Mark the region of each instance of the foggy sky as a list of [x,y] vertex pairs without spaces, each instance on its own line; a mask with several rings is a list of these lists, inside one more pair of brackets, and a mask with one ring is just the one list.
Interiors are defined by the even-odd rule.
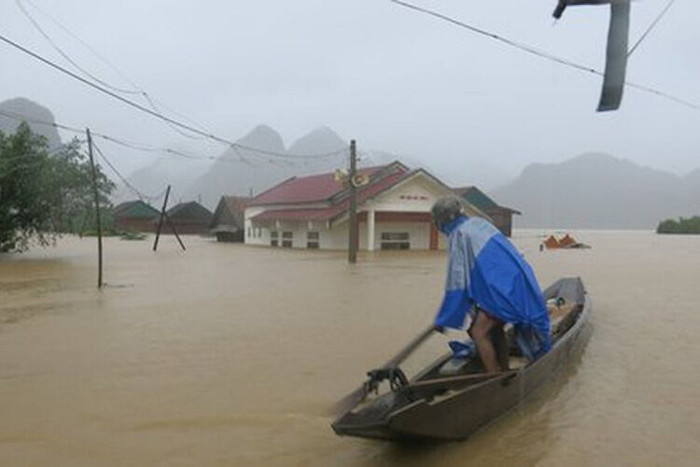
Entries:
[[[682,174],[697,167],[699,111],[627,87],[620,111],[596,114],[602,78],[561,66],[382,0],[133,1],[31,0],[67,27],[162,103],[226,138],[237,139],[262,122],[280,131],[287,143],[321,125],[328,125],[346,139],[357,138],[359,147],[411,155],[442,171],[460,174],[450,182],[464,184],[486,170],[514,177],[527,163],[560,161],[588,151],[607,152],[641,164]],[[0,42],[0,100],[25,96],[51,109],[59,123],[83,127],[148,145],[188,148],[202,154],[219,155],[225,148],[213,142],[187,140],[165,125],[83,85]],[[601,70],[603,69],[609,7],[570,7],[556,26],[551,15],[556,1],[416,0],[416,4],[428,7],[509,38]],[[630,59],[627,79],[700,104],[700,32],[696,26],[700,13],[698,1],[678,1]],[[13,0],[0,1],[0,33],[61,64],[68,66],[26,19]],[[130,86],[84,47],[28,5],[28,9],[57,43],[81,65],[115,86]],[[667,0],[645,0],[632,3],[630,45],[637,39],[666,4]],[[118,167],[127,174],[155,157],[113,147],[106,147]]]

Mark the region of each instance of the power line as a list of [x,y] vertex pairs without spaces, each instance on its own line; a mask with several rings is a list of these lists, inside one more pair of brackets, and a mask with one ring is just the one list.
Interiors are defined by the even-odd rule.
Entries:
[[132,94],[140,94],[140,92],[116,87],[102,80],[89,72],[76,63],[70,56],[61,49],[41,27],[38,23],[28,11],[22,3],[21,0],[15,0],[16,4],[23,14],[31,23],[35,28],[49,43],[54,49],[58,53],[67,61],[78,70],[95,81],[108,88],[118,92]]
[[[554,62],[569,67],[600,76],[604,76],[604,73],[594,68],[576,63],[568,59],[562,58],[552,54],[522,43],[517,42],[499,35],[468,24],[438,12],[399,0],[388,0],[391,2],[400,6],[431,16],[505,44],[528,53]],[[625,81],[626,86],[659,96],[690,108],[694,110],[700,110],[700,105],[694,103],[684,99],[650,87]]]
[[635,44],[629,51],[627,55],[629,58],[632,54],[641,43],[654,28],[667,12],[676,0],[670,0],[666,6],[657,17],[650,25],[640,38]]
[[[138,95],[144,98],[151,108],[158,113],[163,113],[156,105],[152,97],[132,80],[130,79],[108,60],[100,54],[86,42],[73,33],[65,26],[56,20],[50,15],[42,10],[29,0],[25,0],[28,4],[47,17],[72,37],[77,40],[130,84],[134,90],[123,89],[110,84],[92,74],[82,67],[63,50],[55,42],[44,30],[35,19],[22,4],[22,0],[15,0],[15,2],[22,12],[37,30],[65,60],[66,60],[85,75],[104,86],[114,91],[127,94]],[[168,122],[165,122],[169,127],[180,135],[190,139],[203,139],[203,136],[194,136],[184,132],[182,130]],[[201,129],[204,127],[186,118]],[[168,109],[172,113],[183,118],[178,113]],[[167,108],[167,106],[163,105],[161,106]]]
[[[142,152],[161,154],[167,154],[193,160],[211,160],[215,162],[221,162],[235,164],[244,164],[253,167],[260,167],[260,165],[253,163],[240,153],[236,146],[232,147],[238,158],[237,159],[221,156],[213,156],[188,154],[182,151],[169,148],[158,148],[128,141],[98,132],[92,131],[92,136],[120,146]],[[82,135],[85,130],[57,123],[34,119],[25,116],[14,112],[0,110],[0,115],[19,121],[54,127],[65,131]],[[259,159],[260,162],[265,162],[273,164],[272,160]],[[291,161],[284,161],[290,164],[295,164]]]
[[[203,159],[219,160],[221,159],[226,161],[237,162],[231,159],[227,159],[213,156],[203,156],[188,155],[182,152],[167,148],[157,148],[126,141],[121,139],[97,132],[92,131],[92,136],[97,137],[109,142],[138,151],[153,153],[168,153],[192,159]],[[8,111],[0,110],[0,115],[20,121],[24,121],[36,124],[49,126],[61,129],[72,133],[83,134],[84,130],[54,122],[50,122],[29,118],[23,115]]]
[[117,176],[122,182],[122,183],[135,193],[141,201],[147,200],[151,201],[158,200],[162,195],[153,196],[149,196],[145,195],[132,185],[108,159],[100,148],[93,142],[93,148],[97,151],[99,155],[103,160],[111,169]]
[[346,148],[327,153],[306,155],[282,153],[274,151],[265,150],[241,144],[197,129],[189,125],[180,122],[143,106],[133,101],[119,95],[112,91],[90,81],[38,54],[28,49],[0,34],[0,40],[6,43],[41,62],[91,87],[140,111],[184,129],[231,147],[236,147],[253,152],[275,157],[290,159],[315,159],[332,157],[347,152]]

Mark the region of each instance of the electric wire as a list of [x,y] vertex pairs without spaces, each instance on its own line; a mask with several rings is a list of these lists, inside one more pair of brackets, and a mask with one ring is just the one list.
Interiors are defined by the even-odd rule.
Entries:
[[102,55],[94,48],[91,45],[75,34],[66,26],[38,6],[30,0],[22,0],[51,21],[53,23],[89,50],[99,59],[119,75],[123,79],[135,89],[139,89],[139,86],[110,61],[106,57]]
[[656,18],[645,31],[640,38],[629,51],[627,55],[629,58],[632,54],[642,42],[655,27],[663,17],[668,11],[675,1],[676,0],[670,0],[666,6]]
[[284,153],[256,148],[236,142],[227,139],[210,133],[199,130],[191,126],[178,121],[160,113],[147,108],[140,104],[117,94],[109,89],[92,82],[81,76],[67,69],[36,53],[0,34],[0,40],[41,62],[91,87],[96,90],[122,102],[142,112],[164,121],[169,122],[174,125],[230,147],[236,147],[252,152],[274,157],[290,159],[317,159],[333,157],[346,152],[346,148],[331,152],[318,154],[311,154],[305,155]]
[[132,90],[116,87],[102,80],[86,70],[78,64],[54,42],[51,38],[41,27],[33,17],[27,10],[20,0],[15,0],[15,3],[23,14],[40,34],[46,39],[56,52],[60,54],[61,56],[78,70],[87,76],[99,83],[105,87],[118,92],[129,94],[140,94],[139,90]]
[[126,187],[127,187],[137,195],[141,201],[151,201],[158,200],[160,196],[149,196],[145,195],[130,183],[110,161],[105,155],[101,149],[93,142],[92,146],[95,150],[102,159],[118,177]]
[[[157,112],[164,113],[158,107],[166,109],[169,112],[193,124],[203,131],[207,131],[205,127],[172,109],[159,100],[152,96],[121,70],[116,65],[87,42],[73,32],[66,26],[30,0],[21,0],[33,8],[86,48],[96,57],[116,73],[136,91],[135,93],[142,95]],[[191,138],[201,138],[183,133],[180,133],[184,136]]]
[[[169,148],[163,148],[153,147],[128,141],[98,132],[92,131],[92,136],[130,149],[146,153],[169,154],[183,158],[194,160],[211,160],[215,162],[220,162],[236,164],[242,163],[252,167],[260,167],[260,165],[252,162],[241,153],[236,146],[232,147],[238,158],[238,159],[227,157],[223,155],[215,156],[188,154],[182,151]],[[83,135],[85,130],[53,122],[49,122],[30,118],[20,114],[8,111],[0,110],[0,115],[19,121],[54,127],[69,132]],[[271,163],[271,161],[267,160],[258,159],[259,161]],[[292,165],[296,163],[291,161],[285,161]]]
[[[132,80],[130,79],[113,64],[107,59],[100,54],[86,42],[73,33],[65,26],[56,20],[50,15],[42,10],[29,0],[23,0],[44,15],[57,25],[73,38],[78,41],[131,85],[133,90],[126,89],[117,87],[108,83],[92,74],[82,67],[63,50],[56,43],[22,4],[22,0],[15,0],[15,2],[22,12],[37,30],[61,56],[74,66],[79,71],[106,87],[114,91],[129,94],[141,96],[153,110],[159,113],[164,113],[159,107],[165,108],[171,113],[192,123],[203,131],[207,131],[204,127],[174,111],[163,104],[157,105],[155,103],[156,99],[152,97]],[[179,128],[168,122],[165,122],[171,129],[185,138],[199,140],[205,137],[192,135],[185,132]]]
[[[568,59],[562,58],[547,52],[538,49],[529,45],[517,42],[499,35],[471,25],[438,12],[399,0],[388,0],[391,2],[402,7],[416,11],[439,19],[510,46],[528,53],[554,62],[569,67],[600,76],[604,76],[604,73],[592,67],[579,64]],[[687,100],[647,86],[625,81],[625,86],[653,94],[695,110],[700,110],[700,105]]]

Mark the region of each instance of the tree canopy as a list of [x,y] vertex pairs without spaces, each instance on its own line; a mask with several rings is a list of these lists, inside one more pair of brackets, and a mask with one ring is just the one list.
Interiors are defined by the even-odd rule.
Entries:
[[[6,135],[0,132],[0,251],[25,251],[33,241],[44,247],[53,243],[60,233],[79,232],[88,223],[94,222],[95,215],[90,163],[86,155],[80,151],[81,143],[76,139],[49,153],[45,138],[32,133],[28,125],[23,122],[14,134]],[[96,164],[99,197],[101,206],[110,207],[108,196],[116,186]]]
[[681,217],[677,221],[672,219],[668,219],[659,223],[656,232],[660,234],[700,234],[700,216],[694,216],[690,218],[685,218]]

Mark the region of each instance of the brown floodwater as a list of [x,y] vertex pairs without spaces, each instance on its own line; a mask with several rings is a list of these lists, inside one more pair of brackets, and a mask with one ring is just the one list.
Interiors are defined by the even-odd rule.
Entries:
[[65,238],[54,248],[0,257],[0,465],[469,465],[695,465],[700,457],[700,289],[700,236],[657,236],[650,232],[574,232],[577,239],[594,246],[590,250],[538,252],[539,232],[519,231],[514,240],[532,264],[543,287],[561,276],[580,275],[593,299],[592,336],[581,359],[517,409],[464,442],[410,445],[337,437],[330,428],[332,404],[362,381],[365,372],[387,360],[432,319],[442,294],[446,255],[438,252],[361,252],[357,266],[347,265],[344,252],[283,250],[217,243],[208,239],[185,237],[188,250],[182,253],[173,238],[166,238],[153,254],[150,241],[105,240],[105,289],[96,289],[96,240]]

